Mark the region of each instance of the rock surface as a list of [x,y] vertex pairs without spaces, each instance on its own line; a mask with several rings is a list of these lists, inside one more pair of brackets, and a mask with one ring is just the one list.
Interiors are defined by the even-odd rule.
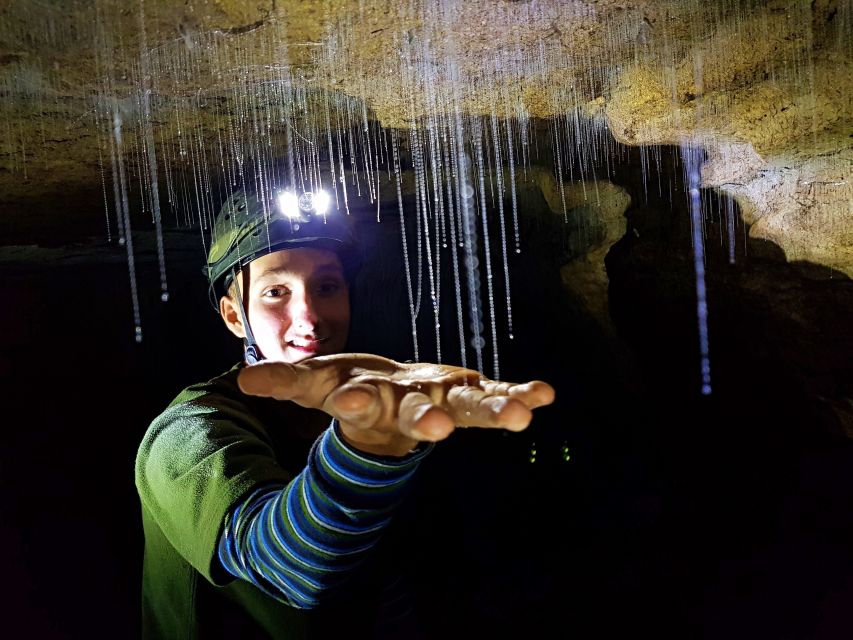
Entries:
[[[216,158],[215,148],[228,134],[257,126],[246,110],[265,106],[257,88],[278,84],[357,98],[384,127],[409,127],[420,119],[462,113],[528,118],[581,114],[605,121],[616,140],[635,145],[692,143],[705,146],[709,157],[703,183],[736,196],[753,235],[779,244],[790,261],[813,261],[853,275],[853,220],[850,206],[851,126],[851,6],[840,0],[702,3],[694,0],[595,0],[566,2],[489,0],[459,2],[334,0],[312,2],[196,0],[180,3],[152,0],[131,5],[95,0],[62,3],[12,0],[0,9],[0,198],[7,213],[2,228],[32,231],[52,223],[55,201],[76,190],[89,211],[110,188],[110,136],[116,114],[123,120],[123,156],[143,174],[146,126],[149,122],[160,169],[194,171],[204,162],[187,143],[193,137]],[[270,119],[264,132],[273,149],[284,146],[284,127]]]

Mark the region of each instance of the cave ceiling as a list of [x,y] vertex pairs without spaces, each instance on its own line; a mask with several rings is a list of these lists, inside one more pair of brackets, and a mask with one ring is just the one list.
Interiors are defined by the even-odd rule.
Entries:
[[[734,196],[753,236],[778,244],[788,260],[814,262],[853,276],[853,191],[849,182],[853,157],[851,93],[851,3],[846,0],[776,0],[768,2],[672,0],[520,1],[498,0],[442,1],[320,0],[312,2],[209,0],[119,2],[103,0],[7,0],[0,4],[0,195],[4,230],[51,222],[33,213],[37,201],[85,190],[98,191],[111,180],[109,160],[118,122],[129,167],[144,167],[150,153],[163,176],[180,165],[223,164],[214,153],[234,135],[234,123],[257,132],[272,145],[285,145],[285,131],[273,116],[258,124],[258,112],[284,113],[304,129],[314,127],[330,101],[387,128],[409,128],[432,117],[552,118],[569,114],[606,127],[618,142],[630,145],[701,144],[707,151],[702,184]],[[212,157],[186,157],[189,137]],[[298,90],[305,106],[281,105]],[[72,208],[55,215],[92,215]]]

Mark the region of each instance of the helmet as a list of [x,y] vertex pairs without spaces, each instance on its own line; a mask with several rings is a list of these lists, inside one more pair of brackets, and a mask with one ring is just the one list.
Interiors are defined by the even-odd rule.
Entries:
[[347,278],[351,278],[357,270],[361,262],[349,216],[333,208],[329,212],[330,198],[324,191],[304,192],[298,195],[289,190],[270,194],[262,201],[259,194],[238,190],[224,203],[214,222],[211,244],[204,269],[209,281],[211,298],[215,307],[219,298],[227,292],[235,273],[257,258],[279,250],[303,247],[323,248],[336,252],[340,258]]

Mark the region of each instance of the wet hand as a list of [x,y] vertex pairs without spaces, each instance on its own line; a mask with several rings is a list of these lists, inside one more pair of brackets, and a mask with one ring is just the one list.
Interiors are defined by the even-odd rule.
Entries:
[[530,424],[533,409],[550,404],[554,401],[554,389],[546,382],[534,381],[521,384],[493,381],[472,370],[454,366],[423,363],[401,363],[371,354],[337,354],[312,358],[299,363],[265,362],[241,370],[237,381],[241,390],[247,394],[292,401],[305,407],[321,409],[339,421],[344,438],[357,449],[379,455],[403,456],[422,441],[436,442],[446,438],[458,427],[477,427],[522,431]]

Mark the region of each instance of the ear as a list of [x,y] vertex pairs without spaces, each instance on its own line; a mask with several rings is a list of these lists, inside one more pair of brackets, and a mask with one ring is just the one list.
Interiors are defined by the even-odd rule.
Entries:
[[246,338],[245,330],[241,319],[241,315],[237,306],[237,302],[228,296],[222,296],[219,302],[219,312],[226,326],[233,334],[239,338]]

